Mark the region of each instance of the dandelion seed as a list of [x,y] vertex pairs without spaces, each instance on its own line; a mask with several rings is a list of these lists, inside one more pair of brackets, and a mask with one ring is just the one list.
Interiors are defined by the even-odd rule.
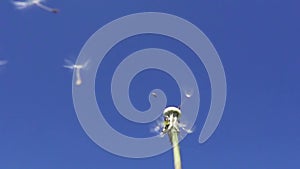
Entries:
[[13,1],[13,3],[16,7],[18,9],[24,9],[31,6],[35,5],[44,10],[49,11],[47,12],[58,13],[59,11],[60,10],[53,8],[51,8],[40,3],[46,0],[27,0],[25,1]]
[[186,128],[187,125],[183,123],[179,123],[179,127],[183,130],[188,134],[189,134],[193,133],[193,129],[190,129]]
[[152,91],[151,95],[156,98],[157,97],[157,93],[153,92]]
[[65,60],[66,64],[66,65],[63,66],[66,68],[71,69],[75,71],[76,79],[75,85],[76,83],[76,85],[80,85],[82,84],[82,80],[80,74],[80,70],[84,68],[86,68],[86,67],[88,63],[89,62],[86,62],[82,65],[78,65],[74,64],[70,61],[69,60]]
[[28,7],[34,5],[34,3],[29,1],[24,2],[18,1],[13,1],[13,3],[16,7],[18,9],[23,9]]
[[0,60],[0,66],[4,65],[8,63],[8,61],[2,60]]
[[191,98],[193,94],[193,90],[188,90],[190,91],[185,91],[185,95],[187,98]]

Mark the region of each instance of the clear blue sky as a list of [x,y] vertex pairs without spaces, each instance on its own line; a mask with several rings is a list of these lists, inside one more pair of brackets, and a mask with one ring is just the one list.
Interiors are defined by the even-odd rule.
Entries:
[[[193,57],[186,57],[186,55],[193,55],[182,44],[160,36],[138,36],[127,40],[115,47],[107,57],[97,76],[96,87],[97,98],[106,103],[103,109],[113,113],[104,114],[113,127],[123,133],[134,136],[148,135],[150,125],[135,124],[124,120],[116,111],[108,94],[111,74],[119,59],[136,50],[151,47],[157,47],[173,51],[194,67],[193,72],[197,75],[201,93],[201,106],[194,133],[190,135],[181,143],[183,169],[196,169],[200,168],[213,169],[268,169],[299,168],[300,138],[300,113],[299,109],[300,91],[300,53],[299,44],[300,34],[299,9],[300,3],[295,0],[286,1],[280,0],[269,1],[257,0],[250,1],[218,0],[210,2],[203,1],[121,0],[104,1],[94,0],[86,1],[82,0],[62,1],[49,0],[46,4],[61,9],[59,14],[48,13],[35,7],[19,11],[7,0],[2,0],[0,4],[0,60],[9,60],[8,64],[0,70],[0,168],[7,169],[100,169],[107,168],[111,169],[124,168],[164,169],[173,167],[171,151],[155,157],[143,159],[130,159],[116,156],[105,151],[92,142],[82,129],[77,119],[72,100],[72,74],[62,67],[65,58],[76,59],[83,44],[94,32],[107,23],[122,16],[138,12],[152,11],[170,13],[186,19],[200,28],[211,40],[219,54],[226,72],[228,91],[226,107],[221,123],[212,137],[204,144],[198,144],[198,137],[209,107],[210,99],[210,85],[203,65]],[[167,89],[166,93],[170,95],[169,104],[178,104],[179,96],[178,89],[171,78],[154,70],[142,73],[134,80],[131,94],[134,105],[140,109],[147,109],[147,101],[148,91],[143,90],[160,87]],[[152,84],[147,81],[152,79],[159,79]],[[101,74],[101,70],[106,71],[106,74]]]

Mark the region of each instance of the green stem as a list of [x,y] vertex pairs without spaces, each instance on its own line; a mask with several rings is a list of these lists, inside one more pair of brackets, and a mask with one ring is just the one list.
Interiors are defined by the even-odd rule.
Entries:
[[172,128],[170,132],[171,136],[170,136],[173,148],[174,163],[175,169],[181,169],[181,159],[179,146],[178,141],[178,133],[175,128]]

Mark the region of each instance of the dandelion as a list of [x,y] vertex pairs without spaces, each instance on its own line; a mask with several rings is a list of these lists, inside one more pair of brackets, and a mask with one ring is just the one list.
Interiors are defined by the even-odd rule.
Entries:
[[168,107],[164,110],[163,115],[163,119],[162,119],[158,121],[154,129],[153,127],[153,132],[158,133],[159,133],[160,138],[166,135],[168,135],[170,141],[173,148],[174,163],[175,169],[181,169],[181,158],[178,138],[180,135],[181,130],[182,130],[189,134],[193,132],[192,129],[188,129],[186,128],[186,124],[181,123],[180,120],[181,115],[181,111],[179,108],[175,107]]
[[86,67],[88,62],[86,62],[82,65],[77,64],[79,65],[74,64],[69,60],[65,60],[66,64],[66,65],[63,66],[66,68],[71,69],[75,71],[76,79],[76,83],[74,84],[79,85],[83,84],[82,83],[81,77],[80,74],[80,70]]
[[59,11],[60,10],[53,8],[51,8],[40,3],[46,0],[27,0],[25,1],[13,1],[13,3],[16,7],[18,9],[22,9],[35,5],[44,10],[49,11],[47,12],[58,13]]
[[179,126],[180,128],[179,121],[181,114],[181,112],[179,108],[175,107],[167,107],[164,111],[163,113],[164,117],[164,127],[162,132],[168,134],[170,141],[173,147],[173,149],[174,165],[175,169],[181,169],[181,158],[180,151],[179,147],[178,134],[180,131]]

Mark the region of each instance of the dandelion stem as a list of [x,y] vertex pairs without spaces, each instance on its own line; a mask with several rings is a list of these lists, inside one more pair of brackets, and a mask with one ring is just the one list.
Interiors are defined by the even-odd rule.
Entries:
[[169,133],[169,137],[170,137],[173,148],[173,149],[174,165],[175,169],[181,169],[181,161],[180,150],[178,140],[178,131],[174,128],[173,127]]

